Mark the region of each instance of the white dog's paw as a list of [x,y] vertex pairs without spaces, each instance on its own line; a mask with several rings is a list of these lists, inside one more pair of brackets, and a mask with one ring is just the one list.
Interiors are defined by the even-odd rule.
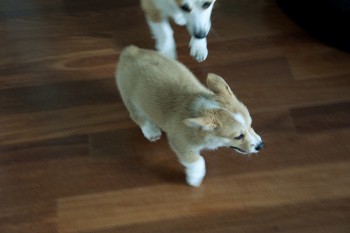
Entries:
[[202,50],[196,51],[195,49],[191,49],[191,56],[195,58],[198,62],[202,62],[207,58],[208,52],[207,50]]
[[200,39],[192,38],[190,42],[190,55],[195,58],[198,62],[202,62],[203,61],[207,58],[208,54],[207,43],[206,38]]
[[182,162],[186,169],[186,178],[187,184],[191,185],[189,186],[199,187],[201,184],[203,179],[204,179],[206,171],[205,166],[205,162],[202,156],[201,155],[198,161],[192,163]]
[[186,181],[188,185],[195,187],[200,187],[201,184],[203,179],[204,179],[204,175],[203,177],[191,176],[187,175],[186,177]]
[[157,126],[147,121],[146,121],[144,125],[141,128],[142,131],[144,136],[150,141],[152,141],[152,142],[160,139],[162,133],[160,128]]
[[177,13],[173,15],[173,19],[177,25],[183,26],[187,24],[187,21],[185,17],[182,13]]

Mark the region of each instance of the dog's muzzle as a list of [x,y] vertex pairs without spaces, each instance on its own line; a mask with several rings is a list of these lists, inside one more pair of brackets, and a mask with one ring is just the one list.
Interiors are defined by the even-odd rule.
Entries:
[[264,148],[264,143],[261,141],[255,148],[256,151],[259,151]]
[[[255,151],[258,152],[262,149],[264,148],[264,143],[262,141],[253,149],[257,150]],[[244,154],[251,153],[246,151],[245,151],[238,147],[231,146],[229,147],[235,150]]]
[[237,147],[231,146],[230,147],[230,148],[245,154],[246,152],[247,154],[247,152]]

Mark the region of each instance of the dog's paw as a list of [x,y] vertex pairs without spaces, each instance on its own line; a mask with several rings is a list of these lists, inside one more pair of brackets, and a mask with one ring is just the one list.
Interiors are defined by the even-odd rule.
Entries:
[[161,138],[161,134],[162,134],[161,130],[158,126],[151,124],[153,123],[146,122],[141,128],[143,134],[148,140],[153,142],[159,140]]
[[208,54],[207,43],[205,37],[204,39],[200,39],[192,38],[190,44],[190,55],[195,58],[198,62],[202,62],[203,61],[207,58]]
[[198,161],[191,163],[182,162],[186,169],[186,181],[190,186],[199,187],[201,184],[203,179],[204,179],[206,171],[205,166],[205,162],[202,156],[201,155]]
[[186,176],[186,181],[188,185],[195,187],[200,187],[201,184],[204,177],[190,176]]
[[197,51],[193,49],[191,49],[191,56],[195,58],[198,62],[202,62],[207,58],[208,52],[207,50],[199,50]]
[[185,17],[182,13],[178,13],[174,15],[173,14],[173,19],[177,25],[183,26],[187,24],[187,21]]

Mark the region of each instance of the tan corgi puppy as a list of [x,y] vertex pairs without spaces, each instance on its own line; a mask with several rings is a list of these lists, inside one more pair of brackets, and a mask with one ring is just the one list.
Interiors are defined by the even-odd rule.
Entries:
[[145,13],[147,22],[156,42],[156,49],[162,54],[170,58],[176,58],[176,47],[172,29],[169,23],[169,18],[171,18],[179,25],[186,25],[188,31],[191,37],[190,44],[190,55],[200,62],[204,61],[208,55],[207,42],[206,38],[211,28],[211,14],[215,1],[216,0],[141,0],[141,6]]
[[142,49],[130,45],[122,51],[116,73],[116,83],[123,101],[128,110],[133,121],[139,125],[145,137],[152,142],[161,137],[162,131],[166,133],[171,147],[176,154],[180,163],[186,167],[186,179],[188,184],[199,187],[205,175],[205,162],[199,151],[204,149],[215,149],[219,147],[229,147],[243,154],[257,153],[264,147],[260,136],[256,134],[251,126],[252,120],[246,107],[234,95],[224,79],[214,74],[208,74],[207,81],[207,87],[201,84],[185,66],[175,60],[169,59],[154,51]]

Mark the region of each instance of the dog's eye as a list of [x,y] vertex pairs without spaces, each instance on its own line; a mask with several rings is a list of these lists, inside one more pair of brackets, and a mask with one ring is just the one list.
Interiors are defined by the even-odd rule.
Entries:
[[210,7],[211,3],[212,2],[204,2],[204,4],[202,6],[203,9],[206,9]]
[[189,12],[187,13],[191,12],[191,9],[188,4],[184,4],[179,7],[185,12]]
[[244,134],[240,134],[240,135],[234,138],[234,139],[239,140],[243,139],[244,138]]

